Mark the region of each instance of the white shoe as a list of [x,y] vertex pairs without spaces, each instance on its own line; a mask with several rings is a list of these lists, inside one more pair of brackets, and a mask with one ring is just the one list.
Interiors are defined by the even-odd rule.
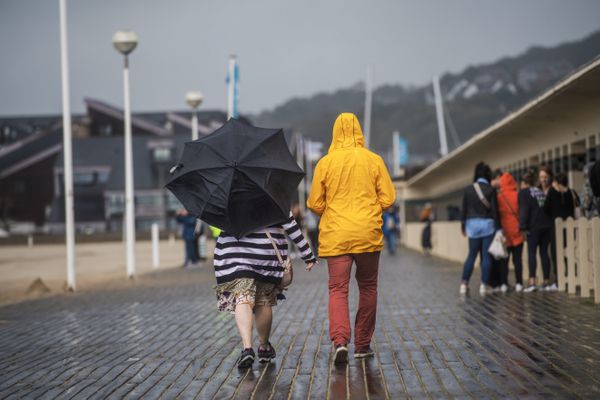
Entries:
[[480,295],[484,295],[489,292],[488,291],[486,285],[482,283],[481,285],[480,283],[480,286],[479,291]]
[[508,289],[508,286],[506,284],[502,284],[500,288],[501,292],[503,293],[507,293]]
[[515,286],[515,291],[518,292],[522,292],[523,290],[523,285],[518,283]]
[[551,292],[558,291],[558,287],[557,287],[556,283],[551,284],[553,285],[548,285],[546,288],[547,291],[553,291]]
[[190,263],[185,266],[185,269],[189,270],[193,270],[198,268],[199,267],[198,263],[192,262],[194,263]]
[[533,292],[537,290],[537,287],[535,285],[531,285],[527,287],[522,291],[525,293],[529,293]]
[[467,293],[468,291],[468,286],[464,283],[463,282],[460,286],[459,293],[462,295]]

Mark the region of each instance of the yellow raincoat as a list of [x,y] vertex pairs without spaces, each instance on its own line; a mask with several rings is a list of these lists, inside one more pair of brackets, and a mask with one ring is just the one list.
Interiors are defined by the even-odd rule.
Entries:
[[332,141],[328,154],[319,161],[316,167],[307,206],[317,214],[322,215],[319,227],[319,256],[325,257],[347,254],[380,251],[383,247],[382,220],[382,210],[387,209],[394,204],[396,195],[394,187],[382,158],[364,147],[364,140],[360,124],[356,116],[351,113],[341,113],[333,125]]

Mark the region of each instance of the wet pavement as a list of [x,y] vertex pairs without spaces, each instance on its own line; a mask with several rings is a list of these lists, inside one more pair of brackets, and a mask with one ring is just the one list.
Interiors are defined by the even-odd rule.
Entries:
[[[379,310],[373,347],[376,353],[374,359],[359,361],[352,359],[347,366],[335,367],[331,361],[332,346],[328,339],[326,274],[324,261],[309,274],[298,266],[287,301],[275,308],[272,342],[278,351],[276,362],[265,367],[257,364],[248,372],[238,372],[235,363],[241,347],[232,317],[215,312],[212,272],[207,268],[196,271],[169,271],[156,274],[148,284],[131,288],[55,297],[0,308],[0,398],[63,399],[108,398],[181,399],[238,398],[391,399],[412,398],[600,398],[600,307],[563,293],[497,294],[480,297],[477,290],[478,270],[474,273],[470,297],[462,298],[457,294],[461,266],[404,250],[394,257],[381,256]],[[356,303],[356,283],[350,297]]]

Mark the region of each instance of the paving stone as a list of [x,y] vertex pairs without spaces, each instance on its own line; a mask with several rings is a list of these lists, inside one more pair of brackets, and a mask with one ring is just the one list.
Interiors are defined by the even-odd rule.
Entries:
[[[377,327],[372,345],[376,357],[368,360],[353,360],[346,366],[332,366],[332,347],[328,336],[326,267],[324,261],[308,274],[298,266],[294,284],[286,294],[287,300],[275,308],[272,339],[278,358],[269,365],[255,365],[250,371],[238,371],[235,364],[241,347],[233,317],[215,311],[212,272],[206,268],[193,271],[165,271],[169,283],[154,287],[142,285],[127,289],[64,295],[0,307],[0,319],[6,321],[0,330],[0,398],[83,399],[175,399],[233,398],[244,399],[315,399],[492,398],[600,398],[600,308],[583,299],[562,293],[498,294],[479,297],[475,281],[470,296],[461,298],[457,293],[461,266],[402,249],[394,258],[383,254],[381,260]],[[356,311],[357,289],[352,283],[350,297],[352,314]]]

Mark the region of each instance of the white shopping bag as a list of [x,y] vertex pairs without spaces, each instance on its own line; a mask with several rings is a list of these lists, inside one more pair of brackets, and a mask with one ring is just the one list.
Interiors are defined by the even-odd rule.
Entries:
[[495,234],[491,244],[488,250],[489,252],[496,260],[508,257],[508,252],[506,248],[506,240],[501,230],[498,230]]

